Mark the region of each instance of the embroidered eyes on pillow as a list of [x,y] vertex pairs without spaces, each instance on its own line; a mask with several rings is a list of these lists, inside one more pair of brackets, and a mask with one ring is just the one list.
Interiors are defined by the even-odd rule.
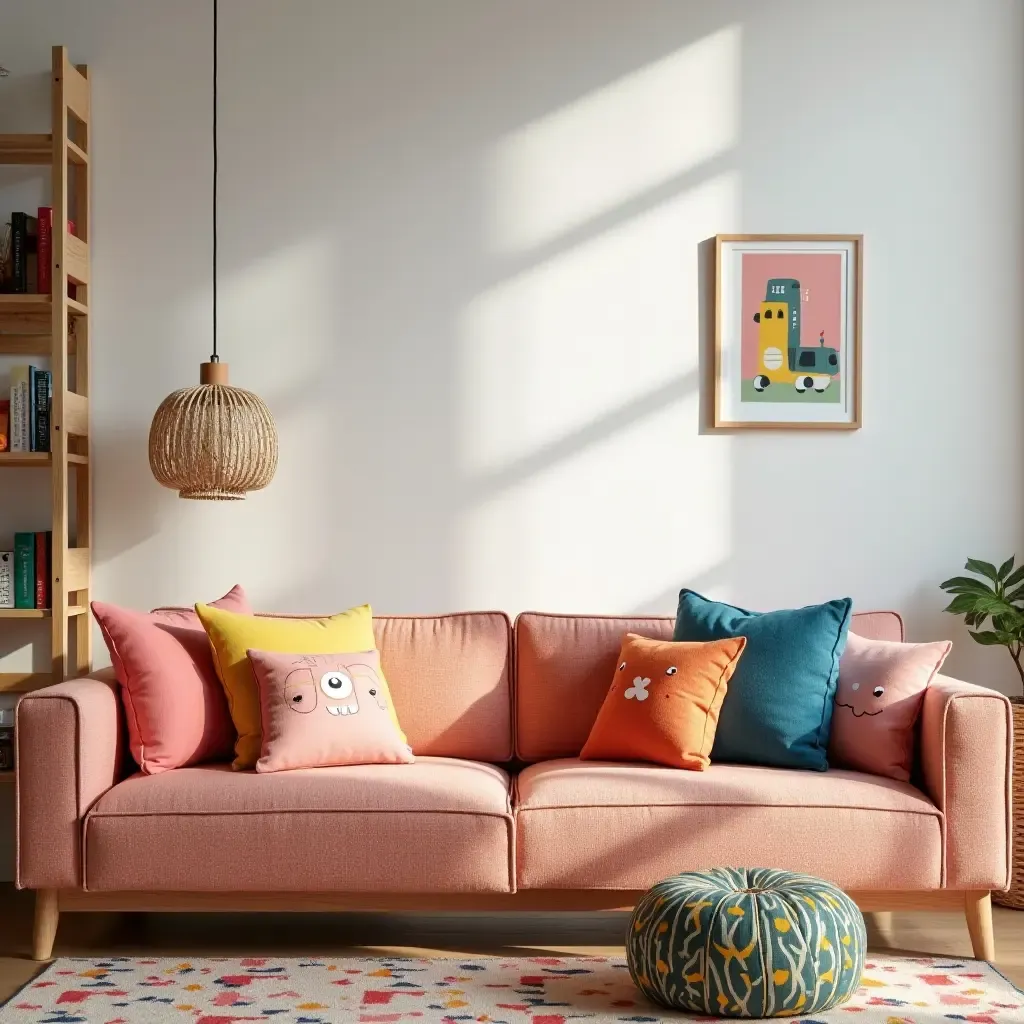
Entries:
[[283,698],[284,705],[296,713],[309,714],[322,705],[328,714],[335,716],[345,716],[357,714],[360,709],[356,680],[365,681],[364,695],[371,697],[382,711],[388,712],[388,704],[380,677],[372,666],[359,662],[352,662],[345,667],[326,671],[318,677],[314,667],[294,670],[286,677]]
[[256,764],[256,772],[271,772],[289,769],[375,763],[410,763],[415,759],[403,737],[390,704],[390,694],[384,681],[377,650],[357,654],[295,655],[248,650],[248,657],[258,684],[262,721],[262,754]]
[[832,724],[829,753],[837,765],[909,782],[915,752],[915,729],[927,688],[952,648],[948,641],[916,644],[866,639],[851,632],[839,666],[839,678]]
[[746,643],[743,636],[704,643],[656,641],[627,633],[623,643],[612,684],[581,754],[581,759],[647,761],[673,767],[701,770],[708,766],[719,714],[729,681]]

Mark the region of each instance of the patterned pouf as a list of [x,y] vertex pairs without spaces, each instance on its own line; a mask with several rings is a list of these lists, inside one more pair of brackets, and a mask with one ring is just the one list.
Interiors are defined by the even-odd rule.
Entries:
[[729,1017],[767,1017],[817,1014],[849,999],[859,986],[865,961],[866,935],[863,917],[854,902],[837,887],[811,876],[777,870],[720,868],[704,872],[684,873],[657,883],[641,898],[633,913],[627,938],[627,959],[634,982],[649,999],[668,1008]]

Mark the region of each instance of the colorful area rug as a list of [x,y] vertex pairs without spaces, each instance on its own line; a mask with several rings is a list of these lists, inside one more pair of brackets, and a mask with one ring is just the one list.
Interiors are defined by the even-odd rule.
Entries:
[[[634,988],[622,957],[600,958],[533,957],[504,959],[309,958],[177,959],[58,959],[0,1009],[0,1024],[232,1024],[236,1022],[273,1021],[285,1024],[561,1024],[657,1024],[662,1021],[709,1020],[666,1012],[649,1004]],[[949,1020],[974,1024],[1006,1024],[1024,1021],[1024,995],[989,965],[965,959],[869,957],[863,984],[851,1002],[826,1013],[789,1020],[830,1024],[943,1024]]]

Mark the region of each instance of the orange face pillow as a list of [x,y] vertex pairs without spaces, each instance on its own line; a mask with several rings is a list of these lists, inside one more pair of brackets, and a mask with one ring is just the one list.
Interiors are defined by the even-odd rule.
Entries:
[[743,636],[703,643],[655,641],[632,634],[625,635],[612,685],[580,755],[581,759],[600,760],[644,761],[680,768],[703,771],[708,765],[722,703],[731,677],[747,642]]

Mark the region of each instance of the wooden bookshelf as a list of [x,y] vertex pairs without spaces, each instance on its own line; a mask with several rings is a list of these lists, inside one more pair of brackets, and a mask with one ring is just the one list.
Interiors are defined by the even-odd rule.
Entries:
[[[49,168],[52,190],[52,289],[50,294],[0,294],[0,356],[47,357],[52,375],[51,453],[0,452],[0,474],[17,469],[47,470],[51,477],[51,528],[53,539],[51,591],[52,609],[0,609],[0,631],[10,623],[38,622],[49,631],[50,672],[0,673],[0,693],[22,694],[91,670],[91,633],[88,612],[91,583],[91,498],[89,380],[90,346],[89,328],[90,244],[90,86],[87,67],[70,64],[65,47],[52,48],[52,96],[50,132],[43,134],[0,135],[0,165],[23,165]],[[19,490],[0,480],[0,501],[17,502]],[[26,523],[24,529],[46,529],[46,524]],[[74,235],[68,232],[69,217],[75,222]],[[69,285],[74,286],[75,298],[68,297]]]

